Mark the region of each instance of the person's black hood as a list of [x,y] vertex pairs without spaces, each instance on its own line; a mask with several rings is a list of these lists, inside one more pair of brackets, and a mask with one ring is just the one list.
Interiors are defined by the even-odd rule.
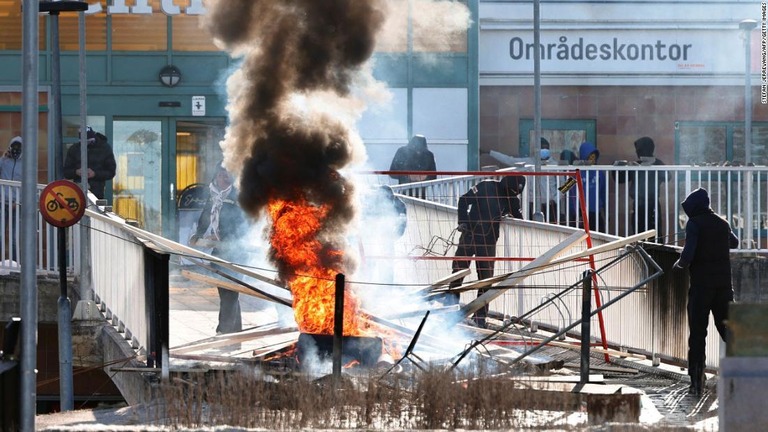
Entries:
[[408,146],[420,152],[427,150],[427,142],[426,138],[422,135],[414,135],[409,142]]
[[689,194],[682,203],[683,210],[689,218],[706,213],[711,213],[712,211],[710,207],[710,199],[707,190],[703,188],[698,188]]
[[653,157],[655,149],[655,144],[653,140],[649,137],[641,137],[634,142],[636,153],[638,157]]
[[501,181],[502,185],[507,192],[509,196],[519,195],[523,190],[526,184],[526,178],[523,176],[505,176]]
[[17,160],[21,157],[23,150],[23,141],[21,136],[16,136],[10,140],[7,151],[7,156]]

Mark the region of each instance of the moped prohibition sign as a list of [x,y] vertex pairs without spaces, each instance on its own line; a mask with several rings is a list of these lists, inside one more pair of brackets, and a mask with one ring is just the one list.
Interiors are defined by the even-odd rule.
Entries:
[[85,212],[85,205],[86,199],[84,194],[77,183],[66,180],[57,180],[48,184],[41,193],[39,203],[39,208],[42,215],[45,220],[52,225],[62,228],[68,227],[73,225],[81,219]]

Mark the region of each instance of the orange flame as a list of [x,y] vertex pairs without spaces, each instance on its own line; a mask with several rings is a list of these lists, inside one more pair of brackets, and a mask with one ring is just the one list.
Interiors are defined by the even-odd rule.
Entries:
[[[342,250],[329,250],[319,239],[323,224],[330,209],[328,205],[313,205],[303,198],[292,201],[274,199],[268,205],[268,211],[272,220],[272,233],[270,239],[275,258],[290,270],[290,274],[283,275],[293,295],[293,310],[300,332],[316,334],[333,334],[334,309],[335,305],[335,276],[343,271],[339,268],[330,268],[325,264],[324,255],[338,258],[344,255]],[[360,311],[360,300],[349,290],[345,288],[343,336],[361,336],[368,332],[370,326],[362,319],[363,315]]]

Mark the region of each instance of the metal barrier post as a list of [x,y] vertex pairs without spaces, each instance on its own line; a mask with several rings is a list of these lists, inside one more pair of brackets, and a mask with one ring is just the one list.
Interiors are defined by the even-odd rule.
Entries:
[[154,360],[161,369],[161,378],[166,383],[169,378],[169,262],[170,255],[157,252],[145,246],[144,251],[145,275],[144,274],[147,305],[146,317],[148,323],[147,330],[148,350],[147,355],[149,359],[154,354]]
[[345,276],[342,274],[337,274],[335,280],[335,295],[334,318],[333,343],[333,361],[332,374],[336,383],[340,383],[341,374],[343,345],[342,347],[343,327],[344,303],[344,296]]
[[581,330],[580,383],[585,384],[589,382],[590,364],[590,343],[591,325],[590,321],[591,317],[591,285],[593,274],[593,270],[586,270],[584,274],[582,286],[582,307]]

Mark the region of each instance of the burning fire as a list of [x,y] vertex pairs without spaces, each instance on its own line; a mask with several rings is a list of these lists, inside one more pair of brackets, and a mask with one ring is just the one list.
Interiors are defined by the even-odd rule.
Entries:
[[[341,263],[342,250],[331,250],[320,241],[323,223],[330,209],[330,205],[314,205],[303,198],[290,201],[275,198],[267,206],[272,222],[272,231],[270,240],[275,258],[292,270],[286,281],[293,295],[293,306],[295,317],[301,332],[315,334],[333,334],[335,295],[335,278],[338,273],[343,273],[342,268],[334,268],[334,263]],[[359,299],[349,290],[345,290],[343,336],[364,336],[370,328],[361,312]]]

